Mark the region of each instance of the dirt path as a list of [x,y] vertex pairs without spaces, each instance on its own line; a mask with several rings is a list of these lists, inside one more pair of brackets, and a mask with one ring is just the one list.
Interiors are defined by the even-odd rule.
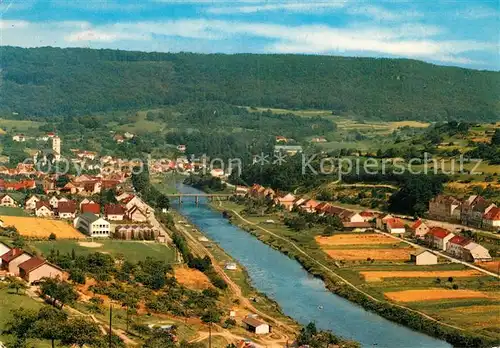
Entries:
[[[107,335],[109,331],[109,323],[104,323],[99,320],[93,315],[82,312],[68,305],[65,305],[64,308],[66,311],[71,312],[78,315],[90,318],[94,322],[98,324],[103,334],[103,335]],[[120,329],[112,328],[112,332],[116,335],[122,339],[126,346],[136,346],[139,344],[128,337],[124,331]],[[27,295],[36,301],[45,303],[36,292],[32,289],[28,289],[26,292]]]
[[[233,209],[230,209],[237,217],[246,223],[252,225],[273,236],[274,237],[284,241],[292,246],[300,253],[308,258],[313,262],[326,271],[352,288],[365,296],[373,301],[378,302],[385,302],[378,299],[372,296],[364,291],[360,289],[350,282],[336,273],[327,266],[322,263],[318,261],[303,250],[293,242],[250,221],[244,218],[237,212]],[[425,313],[400,305],[391,302],[391,305],[416,313],[430,320],[455,329],[463,331],[465,329],[449,324],[445,323],[430,316]]]

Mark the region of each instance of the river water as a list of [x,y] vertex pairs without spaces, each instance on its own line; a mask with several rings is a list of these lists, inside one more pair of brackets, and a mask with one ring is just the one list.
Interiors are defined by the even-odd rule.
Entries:
[[[194,224],[209,238],[218,244],[247,270],[253,286],[259,291],[276,301],[285,313],[300,323],[305,325],[313,320],[319,328],[332,330],[335,334],[358,341],[365,347],[403,348],[424,347],[434,348],[451,347],[448,343],[411,330],[376,315],[328,291],[322,281],[309,275],[298,262],[271,248],[243,230],[231,224],[218,212],[212,210],[202,198],[198,207],[188,198],[184,198],[182,206],[176,206],[177,210]],[[183,193],[199,193],[200,191],[188,186],[180,184],[177,189]]]

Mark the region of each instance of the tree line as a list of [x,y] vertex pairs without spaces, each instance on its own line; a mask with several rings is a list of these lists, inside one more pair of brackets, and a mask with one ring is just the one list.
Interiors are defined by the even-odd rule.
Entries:
[[410,59],[365,58],[295,55],[224,54],[152,53],[74,48],[63,49],[47,47],[26,49],[6,46],[0,49],[3,84],[0,96],[3,102],[1,109],[4,114],[15,112],[21,117],[61,115],[83,115],[99,112],[155,107],[186,102],[209,101],[223,101],[229,104],[297,109],[311,108],[332,110],[334,114],[349,113],[358,115],[366,119],[395,120],[428,120],[433,121],[453,119],[462,120],[489,121],[499,119],[498,96],[500,73],[434,65]]

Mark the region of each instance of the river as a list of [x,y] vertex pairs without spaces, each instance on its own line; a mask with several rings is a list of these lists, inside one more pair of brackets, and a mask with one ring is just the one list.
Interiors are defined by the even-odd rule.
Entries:
[[[277,302],[285,314],[302,324],[314,321],[319,328],[332,330],[335,334],[358,341],[365,347],[403,348],[424,347],[434,348],[451,347],[448,343],[411,330],[372,313],[328,291],[322,281],[309,275],[298,262],[273,249],[243,230],[231,224],[216,211],[212,210],[202,198],[198,207],[188,198],[184,198],[183,205],[174,207],[195,225],[209,238],[218,244],[247,270],[253,286],[258,290]],[[188,186],[180,184],[177,189],[183,193],[199,193],[200,191]]]

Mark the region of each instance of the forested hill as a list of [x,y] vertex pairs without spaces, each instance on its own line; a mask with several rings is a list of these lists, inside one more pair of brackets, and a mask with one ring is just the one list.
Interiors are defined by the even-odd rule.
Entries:
[[209,55],[182,53],[176,54],[135,52],[107,50],[43,48],[26,49],[10,47],[0,47],[1,68],[0,111],[3,115],[15,112],[21,117],[61,115],[78,115],[119,109],[144,108],[187,101],[219,100],[236,105],[289,108],[314,108],[331,110],[336,113],[349,112],[367,119],[401,120],[410,119],[435,121],[452,119],[474,121],[491,121],[500,119],[500,73],[439,66],[413,60],[292,55],[216,54]]

